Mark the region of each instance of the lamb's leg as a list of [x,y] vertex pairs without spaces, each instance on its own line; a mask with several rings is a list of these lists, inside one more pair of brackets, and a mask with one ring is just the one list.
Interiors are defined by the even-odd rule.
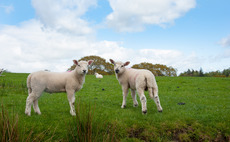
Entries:
[[[152,93],[154,94],[149,96],[154,100],[154,101],[157,107],[158,111],[158,112],[162,112],[163,110],[161,106],[158,94],[158,88],[153,88],[154,93]],[[149,91],[149,93],[150,93],[150,92]]]
[[38,90],[40,91],[36,90],[38,91],[33,91],[30,93],[29,94],[26,101],[26,105],[25,114],[29,116],[31,115],[31,107],[32,103],[34,105],[34,109],[36,113],[41,114],[40,110],[38,106],[38,102],[37,101],[39,100],[37,100],[41,95],[43,91],[44,90]]
[[25,114],[29,116],[31,115],[31,106],[33,103],[35,94],[34,93],[30,93],[28,97],[27,98],[26,103]]
[[35,99],[33,102],[33,106],[35,113],[39,114],[40,115],[41,114],[38,104],[38,100],[39,98]]
[[131,94],[133,101],[133,106],[136,107],[138,106],[138,103],[136,99],[136,94],[135,90],[131,89]]
[[74,91],[68,91],[67,94],[68,99],[70,107],[70,113],[72,116],[76,116],[75,108],[74,103],[75,105],[75,95]]
[[144,89],[143,88],[139,88],[138,87],[137,92],[140,98],[140,100],[142,104],[142,113],[145,114],[147,113],[147,103],[146,98],[144,94]]
[[128,92],[128,87],[126,86],[122,86],[123,94],[123,100],[121,108],[125,108],[126,106],[126,100]]

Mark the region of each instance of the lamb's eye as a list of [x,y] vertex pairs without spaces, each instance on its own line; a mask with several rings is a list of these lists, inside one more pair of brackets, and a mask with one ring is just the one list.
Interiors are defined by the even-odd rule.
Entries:
[[123,67],[124,67],[124,65],[120,66]]
[[81,67],[79,64],[78,67]]

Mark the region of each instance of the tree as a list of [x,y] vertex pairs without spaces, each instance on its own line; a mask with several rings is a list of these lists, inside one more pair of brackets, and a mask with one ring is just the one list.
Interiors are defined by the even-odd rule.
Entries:
[[[90,66],[89,67],[88,73],[91,74],[95,74],[95,72],[100,73],[98,74],[109,75],[114,73],[113,69],[113,65],[108,62],[106,62],[106,60],[98,56],[87,56],[82,58],[78,61],[82,61],[82,60],[86,61],[90,60],[94,60],[93,64]],[[68,70],[73,70],[76,66],[75,64],[71,66]]]
[[205,73],[203,71],[201,67],[199,71],[195,70],[192,69],[192,72],[189,68],[188,71],[186,71],[182,73],[181,72],[179,76],[186,76],[201,77],[205,77],[203,76],[210,77],[229,77],[230,73],[230,68],[226,69],[225,69],[222,71],[216,70],[218,71],[213,71]]
[[223,70],[223,75],[226,75],[224,76],[229,77],[230,73],[230,68],[226,69]]
[[155,76],[177,76],[176,71],[177,70],[172,67],[167,67],[166,65],[156,64],[149,63],[145,62],[142,63],[133,65],[132,68],[141,69],[147,69],[152,72]]
[[188,68],[187,75],[191,76],[192,74],[191,70],[189,69]]
[[199,75],[200,77],[204,77],[204,74],[202,68],[200,68]]

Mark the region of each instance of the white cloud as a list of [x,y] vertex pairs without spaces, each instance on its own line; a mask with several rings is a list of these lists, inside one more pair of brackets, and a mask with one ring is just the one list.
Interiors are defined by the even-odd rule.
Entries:
[[[186,57],[182,52],[173,50],[147,49],[132,49],[124,48],[119,42],[111,41],[96,41],[86,36],[75,36],[69,35],[45,28],[45,31],[42,23],[37,20],[32,20],[23,23],[19,26],[6,26],[0,29],[0,62],[1,68],[4,68],[14,72],[30,72],[47,69],[53,71],[64,71],[68,69],[72,64],[72,59],[79,59],[85,56],[96,55],[106,59],[107,61],[111,58],[115,60],[125,61],[129,60],[132,64],[136,64],[142,62],[147,62],[165,64],[169,66],[178,67],[180,71],[182,66],[186,66],[183,62],[187,63],[184,61],[187,60],[191,66],[192,59],[196,57]],[[182,61],[183,57],[185,59]]]
[[64,34],[59,33],[55,31],[44,30],[42,25],[39,21],[33,20],[23,23],[20,27],[14,26],[8,26],[4,28],[0,32],[0,45],[1,49],[0,58],[1,58],[0,63],[1,66],[6,66],[9,70],[17,72],[30,72],[35,70],[49,68],[47,69],[55,70],[55,66],[59,64],[64,65],[62,68],[67,68],[64,61],[69,60],[71,61],[74,58],[78,58],[83,55],[79,52],[75,52],[84,49],[86,44],[84,38],[86,37],[81,37],[75,38],[71,36],[67,36]]
[[22,23],[20,26],[5,26],[0,29],[0,66],[14,72],[32,72],[37,70],[41,70],[48,69],[54,71],[64,71],[72,65],[72,59],[79,59],[85,56],[93,55],[97,55],[105,58],[112,57],[121,56],[121,60],[125,55],[126,57],[127,50],[119,45],[118,43],[111,41],[95,41],[87,36],[75,36],[69,35],[53,30],[49,30],[48,28],[44,28],[42,23],[37,20],[33,20]]
[[115,60],[126,61],[131,61],[131,65],[136,64],[143,62],[149,62],[155,64],[162,64],[173,67],[178,69],[178,72],[181,72],[191,68],[199,70],[201,66],[202,68],[207,70],[214,67],[211,65],[216,63],[214,61],[206,66],[203,65],[210,60],[201,59],[194,53],[188,54],[184,54],[183,52],[175,50],[149,49],[134,49],[124,48],[120,42],[110,41],[95,41],[94,39],[87,36],[74,36],[66,34],[53,30],[49,30],[48,28],[44,28],[42,23],[37,20],[31,20],[21,24],[20,26],[7,26],[0,28],[0,68],[4,68],[10,71],[15,72],[30,72],[47,69],[53,71],[65,71],[73,64],[72,61],[74,59],[79,59],[85,56],[96,55],[106,59],[107,61],[111,58]]
[[0,8],[3,8],[5,12],[5,13],[9,14],[14,11],[14,7],[11,5],[7,6],[3,5],[0,5]]
[[145,25],[149,24],[160,25],[160,26],[170,24],[174,22],[174,20],[182,16],[191,9],[195,7],[197,1],[193,0],[165,0],[161,1],[157,0],[109,0],[111,8],[113,9],[113,12],[107,16],[106,21],[109,27],[111,27],[121,32],[134,32],[143,31],[145,26]]
[[226,47],[230,47],[230,36],[229,36],[227,37],[226,37],[220,40],[222,41],[218,42],[223,46]]
[[82,19],[81,16],[85,14],[87,11],[89,7],[96,6],[96,4],[97,0],[48,0],[50,1],[44,0],[32,0],[32,4],[35,9],[38,18],[46,27],[51,28],[60,32],[74,34],[83,35],[91,33],[93,31],[89,26],[88,22]]

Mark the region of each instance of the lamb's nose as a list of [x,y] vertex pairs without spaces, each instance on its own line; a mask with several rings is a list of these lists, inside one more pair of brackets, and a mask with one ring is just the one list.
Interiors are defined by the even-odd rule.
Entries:
[[86,70],[83,70],[83,73],[86,73]]
[[120,71],[117,69],[114,71],[117,73]]

